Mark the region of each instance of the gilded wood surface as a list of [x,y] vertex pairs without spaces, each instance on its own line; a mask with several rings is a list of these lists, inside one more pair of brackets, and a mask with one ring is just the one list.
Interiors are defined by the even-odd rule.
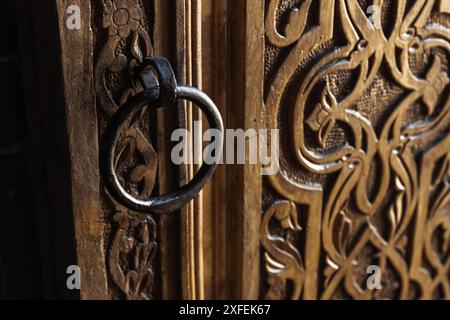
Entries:
[[[261,280],[261,297],[277,299],[401,298],[450,298],[450,204],[449,171],[450,147],[448,135],[450,127],[449,73],[450,41],[450,17],[446,1],[423,0],[409,1],[305,0],[301,1],[267,0],[266,4],[265,25],[265,58],[264,97],[267,127],[281,129],[280,163],[281,169],[278,175],[267,178],[263,198],[265,211],[261,221],[260,238],[264,273]],[[381,269],[381,290],[371,290],[366,287],[368,265],[378,265]],[[381,28],[374,28],[367,7],[372,4],[381,7]]]

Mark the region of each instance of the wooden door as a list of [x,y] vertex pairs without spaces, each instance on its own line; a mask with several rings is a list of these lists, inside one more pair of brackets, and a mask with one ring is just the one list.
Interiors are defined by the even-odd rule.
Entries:
[[[92,299],[240,298],[245,299],[438,299],[450,297],[449,124],[450,6],[446,0],[222,0],[76,0],[44,1],[20,0],[19,11],[28,23],[23,23],[21,33],[33,36],[22,44],[31,129],[33,133],[37,187],[46,259],[48,295]],[[279,146],[269,143],[270,150],[279,152],[279,170],[275,175],[261,176],[261,165],[222,165],[201,195],[177,213],[158,215],[136,213],[119,204],[105,190],[99,174],[99,149],[105,128],[118,108],[139,89],[129,70],[147,56],[165,56],[172,62],[178,81],[201,88],[216,101],[227,128],[279,130]],[[180,103],[177,108],[165,108],[143,114],[140,121],[121,139],[119,161],[123,182],[140,196],[152,196],[172,190],[191,179],[199,166],[174,166],[170,160],[170,135],[176,127],[192,128],[193,121],[203,119],[195,107]],[[80,265],[83,285],[79,292],[68,291],[65,282],[68,265]],[[68,29],[67,20],[80,8],[81,28]],[[378,272],[380,288],[368,288],[373,270]]]

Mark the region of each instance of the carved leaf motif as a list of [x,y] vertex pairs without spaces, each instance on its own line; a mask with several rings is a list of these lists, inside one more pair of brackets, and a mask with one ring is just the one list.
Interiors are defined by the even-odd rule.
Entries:
[[396,197],[395,201],[392,205],[389,210],[389,220],[391,224],[391,236],[392,238],[399,225],[403,216],[403,203],[404,193],[400,192]]
[[450,222],[448,223],[442,223],[442,239],[440,243],[440,254],[443,256],[450,252]]
[[127,67],[128,63],[128,61],[127,57],[123,54],[118,54],[112,62],[110,66],[110,70],[113,72],[119,72],[123,70]]
[[[110,250],[109,263],[111,274],[115,282],[126,295],[127,299],[147,299],[151,298],[151,294],[153,282],[153,272],[149,267],[153,260],[156,248],[156,226],[154,222],[150,217],[122,212],[118,212],[114,218],[118,223],[118,229],[115,236]],[[131,238],[129,235],[135,235]]]
[[302,34],[305,28],[309,8],[311,4],[312,0],[307,0],[302,3],[300,7],[294,7],[291,12],[289,19],[289,22],[286,27],[285,32],[287,39],[299,38]]
[[341,210],[337,218],[337,223],[336,221],[337,229],[337,238],[338,242],[337,246],[341,253],[341,254],[346,255],[346,248],[349,237],[352,227],[352,221],[348,218],[347,217],[345,210]]
[[286,206],[279,205],[275,211],[275,217],[279,222],[280,220],[281,227],[284,229],[290,229],[296,231],[300,231],[301,229],[297,219],[297,214],[296,207],[292,205],[288,208],[284,207]]
[[130,178],[131,181],[135,183],[139,182],[143,179],[142,178],[146,176],[146,172],[148,169],[146,165],[140,165],[136,167],[135,167],[131,173]]
[[284,30],[284,35],[278,31],[276,19],[281,1],[279,0],[270,0],[268,7],[266,22],[267,39],[275,45],[281,47],[285,47],[290,45],[299,39],[303,33],[305,28],[310,7],[313,1],[311,0],[306,0],[299,6],[297,4],[292,7],[289,13],[289,20]]
[[423,100],[426,106],[429,115],[433,112],[439,98],[442,92],[447,85],[450,81],[449,77],[446,73],[441,71],[442,69],[442,63],[440,57],[436,57],[433,64],[427,75],[427,80],[429,84],[424,90],[423,96]]
[[142,51],[140,47],[139,40],[139,33],[137,32],[135,32],[133,38],[131,49],[132,54],[138,61],[142,61],[144,57]]
[[[304,268],[302,259],[300,253],[292,242],[288,232],[298,233],[301,229],[298,220],[298,215],[296,206],[292,202],[284,201],[277,201],[265,213],[261,227],[261,239],[264,250],[265,268],[268,275],[268,283],[270,287],[266,294],[266,298],[274,298],[276,299],[285,298],[286,290],[286,282],[291,282],[293,285],[293,290],[291,296],[292,299],[298,299],[301,293],[302,288]],[[277,226],[288,233],[281,233],[282,236],[271,233],[271,224],[277,221]]]
[[328,286],[333,277],[339,269],[339,266],[335,263],[334,263],[328,256],[326,260],[327,264],[324,271],[324,275],[325,279],[324,284],[326,286]]
[[406,249],[408,244],[408,240],[409,240],[407,236],[403,236],[398,242],[396,246],[396,248],[404,257],[406,254]]
[[135,190],[140,192],[139,196],[147,197],[149,196],[154,187],[157,175],[157,154],[153,147],[143,136],[139,130],[131,130],[124,140],[119,148],[119,152],[117,156],[116,167],[117,172],[121,174],[121,180],[123,181],[127,180],[123,176],[125,169],[129,167],[133,162],[134,157],[136,153],[145,160],[143,164],[138,164],[131,168],[129,174],[129,181],[133,183],[138,183],[143,182],[142,190]]
[[336,122],[334,116],[337,111],[338,105],[337,101],[330,89],[328,85],[327,85],[322,94],[320,103],[316,105],[316,106],[306,122],[312,130],[318,132],[320,144],[325,147],[327,138],[330,132],[334,126]]

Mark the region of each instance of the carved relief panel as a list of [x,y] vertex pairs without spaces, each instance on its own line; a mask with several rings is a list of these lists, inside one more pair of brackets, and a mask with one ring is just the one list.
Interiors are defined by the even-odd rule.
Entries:
[[[153,54],[152,42],[150,38],[153,15],[153,1],[125,0],[96,0],[92,2],[93,11],[94,55],[95,66],[94,77],[98,113],[99,140],[109,120],[119,107],[130,97],[142,89],[139,83],[133,77],[132,71],[144,58]],[[102,215],[105,228],[105,249],[109,288],[113,297],[131,299],[147,299],[158,298],[158,268],[155,257],[158,250],[158,222],[155,217],[130,211],[115,200],[104,190],[101,195]],[[155,114],[145,113],[123,135],[116,160],[123,184],[137,197],[147,198],[157,191],[157,156],[154,145],[151,140]]]
[[[261,298],[276,299],[373,299],[450,298],[450,137],[449,61],[450,57],[450,9],[446,1],[424,0],[376,0],[372,1],[356,0],[265,0],[264,121],[269,129],[280,129],[280,173],[264,179],[263,208],[260,232],[261,254]],[[370,265],[380,269],[380,286],[374,289],[368,284]]]

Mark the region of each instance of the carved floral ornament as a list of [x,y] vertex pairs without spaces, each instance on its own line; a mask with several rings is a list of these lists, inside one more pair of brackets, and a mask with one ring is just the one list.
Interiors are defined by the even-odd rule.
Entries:
[[[421,0],[373,0],[368,4],[388,8],[389,15],[383,16],[382,29],[372,27],[366,8],[357,0],[307,0],[301,1],[269,0],[266,14],[266,44],[285,51],[269,83],[265,101],[268,112],[268,129],[279,128],[279,112],[286,107],[293,116],[290,125],[292,143],[282,147],[295,155],[289,165],[300,168],[312,177],[323,176],[328,183],[322,183],[313,178],[298,182],[281,169],[278,175],[267,178],[282,200],[275,201],[264,214],[261,229],[261,242],[264,249],[268,289],[265,297],[276,298],[322,298],[349,297],[357,299],[378,298],[450,298],[450,213],[450,173],[449,166],[450,90],[449,86],[450,42],[450,21],[447,1]],[[308,229],[298,230],[282,225],[274,229],[275,222],[294,210],[307,207]],[[365,273],[364,262],[380,265],[384,289],[370,291],[359,278]],[[383,117],[375,123],[372,111],[368,109],[366,91]],[[291,240],[293,231],[298,236],[304,231],[306,242],[304,250]],[[288,3],[293,4],[284,25],[277,19]],[[287,103],[283,102],[283,95],[294,86],[296,96]],[[343,127],[345,133],[338,142],[329,138]],[[317,134],[318,148],[304,137]],[[302,68],[301,81],[295,76],[300,64]],[[298,256],[309,257],[304,266]],[[374,250],[369,259],[363,255],[369,250]],[[307,274],[316,278],[307,284]],[[287,290],[286,281],[292,284],[292,290]],[[352,75],[342,80],[338,75]],[[312,14],[314,10],[320,10],[320,15]],[[386,98],[396,95],[394,102]],[[318,232],[310,237],[307,232]]]
[[131,31],[137,31],[140,26],[140,22],[143,17],[143,11],[138,0],[106,0],[104,3],[104,13],[102,26],[108,30],[110,36],[118,35],[122,38],[126,38],[130,35]]
[[[127,99],[142,89],[131,73],[137,63],[141,62],[144,57],[152,55],[153,49],[150,37],[143,25],[144,13],[139,0],[98,0],[101,5],[102,13],[102,19],[99,23],[108,37],[99,52],[95,72],[95,88],[99,106],[103,112],[107,121]],[[133,212],[122,206],[107,194],[108,201],[112,202],[114,209],[104,214],[113,227],[114,232],[108,250],[108,267],[111,279],[115,286],[126,299],[153,299],[155,274],[153,262],[157,249],[157,225],[152,217]],[[116,168],[120,175],[121,183],[129,188],[136,197],[149,198],[155,184],[157,172],[157,154],[149,139],[135,123],[130,123],[129,127],[119,145],[116,157]],[[128,87],[117,87],[111,79],[122,79],[124,83],[129,83]]]
[[152,264],[157,246],[156,239],[156,224],[149,216],[130,213],[128,212],[120,212],[115,215],[114,219],[118,225],[118,229],[115,235],[109,254],[109,267],[112,278],[117,286],[126,294],[126,298],[132,300],[147,300],[152,298],[152,291],[154,283],[154,273],[152,269]]

